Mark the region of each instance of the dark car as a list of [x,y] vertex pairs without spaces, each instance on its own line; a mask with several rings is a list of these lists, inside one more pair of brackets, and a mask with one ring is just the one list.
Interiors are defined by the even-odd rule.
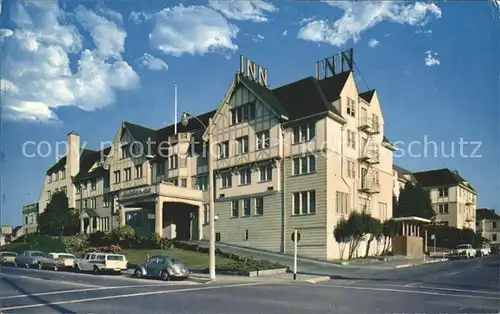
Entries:
[[158,278],[166,281],[172,278],[186,279],[191,276],[190,270],[186,268],[182,261],[179,259],[165,255],[156,255],[158,256],[153,256],[145,263],[137,266],[134,271],[135,278],[146,277]]

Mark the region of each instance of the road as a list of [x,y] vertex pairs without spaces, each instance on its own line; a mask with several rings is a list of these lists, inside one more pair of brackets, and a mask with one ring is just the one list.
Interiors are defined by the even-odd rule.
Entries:
[[113,276],[100,276],[58,272],[5,268],[0,279],[2,313],[130,313],[134,312],[153,313],[273,313],[386,313],[393,312],[458,313],[498,313],[500,306],[499,276],[500,255],[463,261],[454,261],[393,270],[379,271],[351,277],[338,277],[325,283],[312,284],[290,281],[279,281],[245,278],[230,280],[219,280],[210,283],[192,282],[178,282],[166,283],[154,280],[136,279]]

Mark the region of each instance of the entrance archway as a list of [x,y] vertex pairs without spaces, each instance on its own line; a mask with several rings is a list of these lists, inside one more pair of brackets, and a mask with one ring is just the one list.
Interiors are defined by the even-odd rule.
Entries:
[[199,240],[199,207],[194,205],[181,202],[165,202],[164,205],[163,226],[175,226],[175,238],[182,241],[193,240]]

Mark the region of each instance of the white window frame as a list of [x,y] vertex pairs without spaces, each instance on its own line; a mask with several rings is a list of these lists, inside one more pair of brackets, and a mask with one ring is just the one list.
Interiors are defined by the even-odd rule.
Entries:
[[292,138],[292,144],[296,144],[310,141],[315,138],[316,124],[315,122],[311,122],[302,125],[293,127]]
[[230,153],[229,146],[229,141],[225,141],[217,144],[218,150],[218,159],[224,159],[229,158]]
[[263,165],[259,166],[259,183],[272,181],[272,176],[273,166],[270,164],[266,164],[268,165]]
[[117,184],[121,182],[121,173],[118,169],[118,171],[114,171],[114,183]]
[[197,185],[199,190],[203,190],[203,191],[208,189],[209,181],[208,175],[199,175],[197,178]]
[[356,117],[356,102],[350,98],[348,96],[347,99],[347,104],[346,108],[347,114],[353,117]]
[[337,191],[336,194],[336,212],[340,214],[347,214],[348,212],[349,204],[348,206],[349,198],[349,194],[343,192]]
[[348,138],[347,146],[352,148],[355,149],[356,149],[356,132],[355,132],[351,130],[347,130],[347,140]]
[[249,168],[244,168],[239,170],[239,176],[240,180],[239,185],[250,185],[252,182],[252,170]]
[[[254,215],[259,216],[263,216],[264,212],[264,197],[256,197],[254,200],[254,204],[255,206],[254,211]],[[258,204],[259,202],[260,199],[261,204]],[[259,210],[260,207],[260,212]]]
[[176,154],[174,155],[169,156],[169,170],[178,169],[178,155]]
[[124,170],[125,181],[129,181],[132,180],[132,176],[131,169],[130,167],[126,168]]
[[222,188],[231,188],[232,186],[232,173],[228,172],[229,173],[225,173],[221,174],[221,184]]
[[266,131],[262,131],[255,134],[256,144],[256,150],[260,150],[269,148],[270,146],[270,131],[268,130],[264,130]]
[[[292,193],[292,216],[308,215],[312,215],[316,213],[316,195],[315,190],[311,190],[307,191],[296,192]],[[297,205],[297,201],[299,202]]]
[[252,213],[252,202],[251,198],[246,198],[242,200],[242,205],[243,203],[242,210],[242,217],[250,217]]
[[355,179],[356,177],[355,163],[353,161],[349,161],[348,159],[347,164],[347,173],[349,178]]
[[447,188],[439,188],[438,191],[438,197],[448,197],[449,195],[449,189]]
[[140,165],[135,166],[136,179],[139,179],[143,177],[143,166],[142,164]]
[[[234,200],[232,201],[231,202],[231,210],[230,217],[233,218],[238,218],[240,215],[240,201],[238,200]],[[235,213],[235,209],[236,211],[236,216]]]
[[249,140],[248,136],[244,136],[237,138],[236,156],[237,155],[241,155],[246,154],[249,152]]
[[316,172],[316,156],[312,154],[309,155],[296,157],[295,156],[292,160],[292,175],[302,175],[314,173]]
[[449,204],[447,203],[443,203],[445,204],[438,204],[438,213],[441,214],[449,214]]

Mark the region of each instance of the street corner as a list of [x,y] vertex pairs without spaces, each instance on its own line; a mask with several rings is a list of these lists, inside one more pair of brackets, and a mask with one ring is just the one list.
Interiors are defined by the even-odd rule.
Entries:
[[331,280],[331,277],[329,276],[317,276],[319,277],[315,277],[307,279],[304,279],[301,281],[313,284],[326,282]]

